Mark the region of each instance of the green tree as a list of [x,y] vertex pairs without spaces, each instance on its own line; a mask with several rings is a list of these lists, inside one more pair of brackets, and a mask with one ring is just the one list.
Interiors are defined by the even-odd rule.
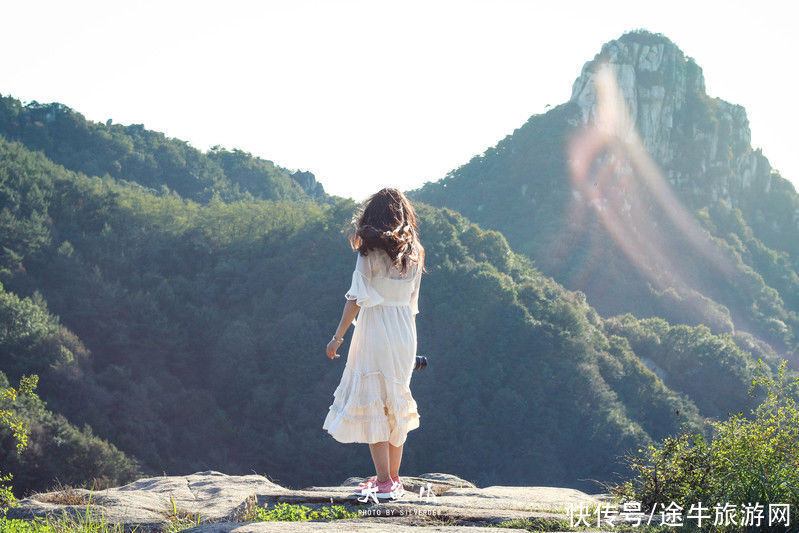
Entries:
[[799,410],[797,402],[798,378],[788,379],[785,373],[787,360],[781,364],[776,379],[765,376],[762,370],[763,364],[759,359],[757,376],[751,381],[750,394],[759,384],[766,392],[766,399],[752,411],[753,418],[744,417],[741,411],[722,421],[713,421],[714,437],[708,442],[701,433],[685,431],[676,436],[666,438],[659,444],[650,446],[626,457],[635,476],[609,489],[620,501],[635,500],[648,512],[655,506],[676,502],[685,509],[699,502],[706,506],[729,503],[737,507],[752,502],[757,502],[765,506],[771,503],[787,503],[794,507],[799,503]]
[[[33,396],[38,380],[38,375],[28,375],[21,378],[20,383],[17,390],[10,386],[0,389],[0,427],[10,429],[18,452],[22,451],[27,444],[28,434],[28,428],[16,411],[13,406],[20,396],[29,395]],[[0,506],[4,514],[8,506],[13,505],[16,499],[9,484],[12,478],[11,474],[4,474],[0,473]]]

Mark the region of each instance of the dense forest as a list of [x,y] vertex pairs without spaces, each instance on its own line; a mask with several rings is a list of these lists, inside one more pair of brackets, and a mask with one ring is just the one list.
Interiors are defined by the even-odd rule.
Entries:
[[34,102],[24,106],[18,99],[0,96],[0,133],[8,139],[22,141],[30,150],[41,150],[53,161],[67,168],[91,175],[112,177],[134,182],[157,191],[164,189],[173,191],[184,198],[204,202],[216,196],[225,201],[244,199],[295,199],[312,198],[322,203],[328,199],[323,187],[310,172],[293,172],[239,150],[227,150],[217,146],[205,154],[185,142],[145,128],[140,124],[125,126],[108,121],[104,124],[88,121],[80,114],[61,104],[41,104]]
[[[337,444],[321,428],[344,362],[325,358],[324,347],[339,318],[356,257],[346,242],[357,203],[327,195],[308,173],[292,172],[244,152],[213,149],[206,153],[142,127],[94,123],[60,105],[27,104],[5,96],[0,113],[0,389],[28,374],[39,375],[38,396],[8,405],[30,421],[35,445],[17,453],[11,435],[0,432],[0,472],[12,472],[17,495],[50,487],[56,481],[84,486],[118,484],[140,476],[214,469],[231,474],[258,472],[288,487],[340,482],[350,476],[371,473],[367,446]],[[477,171],[470,167],[442,182],[469,215],[435,203],[447,197],[427,192],[430,202],[414,199],[428,260],[417,315],[419,351],[431,359],[428,368],[415,374],[411,386],[419,407],[421,427],[409,434],[402,467],[409,472],[451,472],[482,485],[558,485],[598,492],[595,482],[623,473],[618,456],[687,427],[708,432],[708,420],[751,409],[757,399],[745,394],[759,358],[775,370],[783,353],[796,345],[791,328],[777,339],[765,329],[741,329],[732,314],[726,327],[669,313],[599,313],[584,292],[568,289],[538,269],[530,256],[556,229],[558,202],[546,202],[548,184],[542,176],[540,203],[553,217],[547,224],[537,210],[538,234],[497,228],[505,189],[516,177],[511,168],[483,174],[482,210],[470,209],[464,182]],[[751,324],[790,318],[797,302],[792,250],[779,248],[746,221],[743,210],[715,210],[699,210],[710,233],[733,249],[750,278],[764,281],[739,297],[745,304],[758,303]],[[530,120],[529,144],[532,160],[543,177],[562,162],[553,156],[566,131],[558,117],[568,106]],[[502,149],[469,165],[503,164]],[[504,217],[522,218],[522,208],[509,202]],[[746,270],[755,261],[774,272]]]

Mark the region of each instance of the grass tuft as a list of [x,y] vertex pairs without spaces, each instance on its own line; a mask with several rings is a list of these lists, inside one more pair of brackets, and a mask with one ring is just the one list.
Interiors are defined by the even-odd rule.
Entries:
[[343,506],[337,505],[325,506],[317,509],[313,509],[304,505],[294,505],[286,503],[278,503],[271,509],[264,507],[252,507],[244,516],[244,521],[302,521],[322,519],[332,519],[355,518],[359,517],[358,513],[348,510]]

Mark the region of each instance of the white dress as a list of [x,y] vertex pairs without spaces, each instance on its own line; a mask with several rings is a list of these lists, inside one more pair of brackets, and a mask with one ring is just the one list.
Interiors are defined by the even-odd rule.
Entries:
[[422,270],[419,264],[411,262],[404,276],[392,263],[384,249],[371,249],[365,257],[358,253],[351,286],[344,297],[355,301],[361,308],[357,317],[341,381],[334,393],[334,399],[322,427],[338,441],[344,443],[374,443],[388,441],[396,447],[404,444],[408,432],[419,427],[419,417],[416,404],[409,387],[416,355],[417,343],[415,316],[418,312],[418,300]]

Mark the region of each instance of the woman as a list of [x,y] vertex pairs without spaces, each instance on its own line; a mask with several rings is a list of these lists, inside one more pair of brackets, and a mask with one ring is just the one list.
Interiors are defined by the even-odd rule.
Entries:
[[424,267],[424,250],[418,238],[415,211],[403,193],[395,188],[384,188],[370,197],[356,218],[356,229],[350,237],[350,245],[358,254],[350,288],[345,295],[347,299],[339,325],[326,350],[327,356],[332,359],[339,357],[335,352],[343,341],[343,335],[357,316],[344,371],[323,426],[338,442],[349,443],[360,442],[369,444],[376,475],[361,485],[361,494],[375,493],[378,498],[399,497],[404,491],[398,474],[407,432],[420,427],[417,406],[409,387],[415,361],[417,342],[415,316],[418,312],[418,302],[421,277]]

